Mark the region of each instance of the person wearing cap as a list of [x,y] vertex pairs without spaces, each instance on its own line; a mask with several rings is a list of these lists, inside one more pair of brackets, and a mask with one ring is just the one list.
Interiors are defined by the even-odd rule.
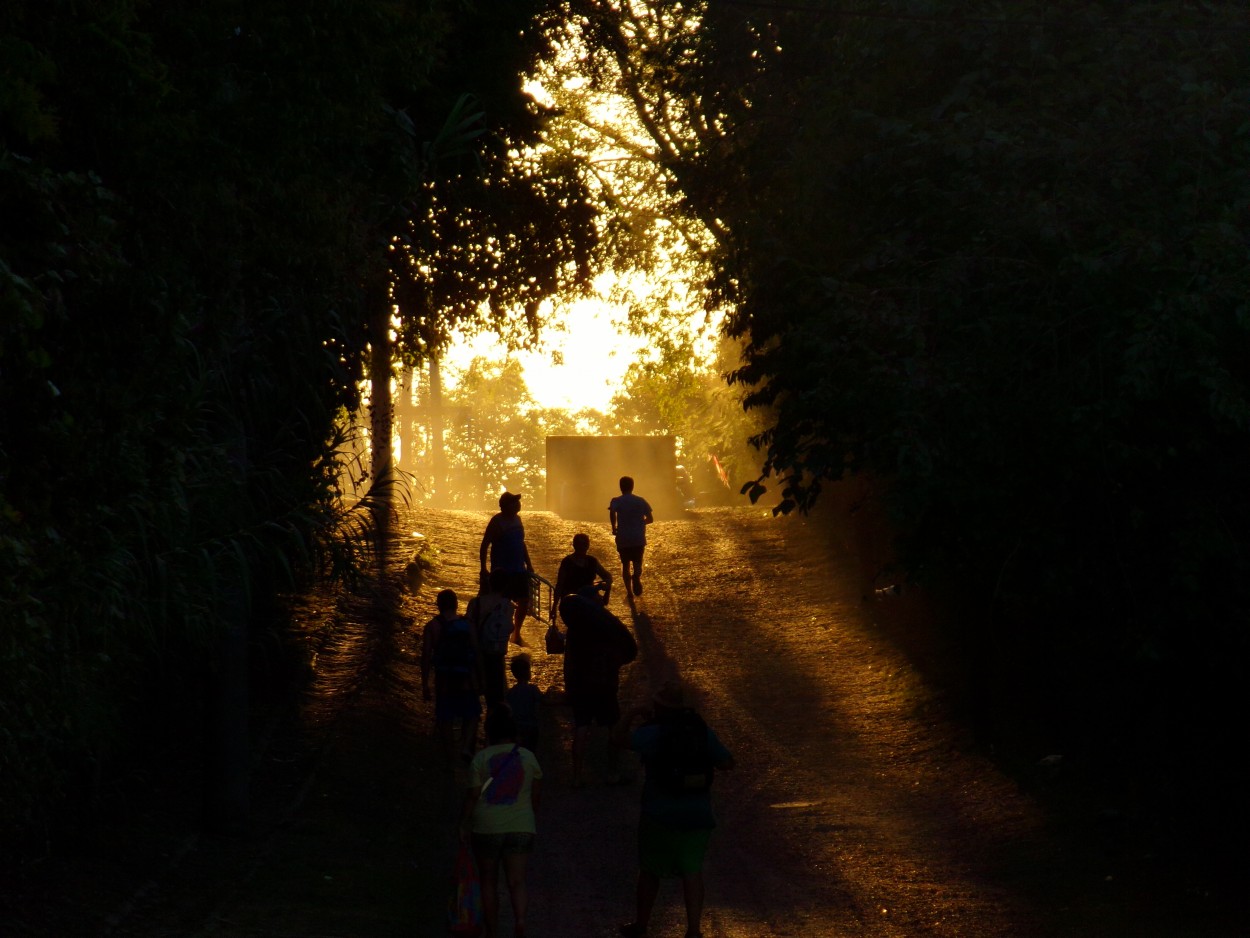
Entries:
[[[488,577],[491,588],[507,597],[514,605],[513,630],[509,640],[518,645],[523,645],[521,628],[528,611],[530,586],[529,578],[533,568],[525,541],[524,525],[519,516],[522,495],[505,491],[499,498],[500,511],[490,518],[480,546],[480,571],[483,578]],[[490,562],[489,574],[487,567],[488,551]]]
[[555,593],[557,600],[569,594],[576,593],[585,586],[592,586],[601,580],[604,604],[608,603],[612,582],[612,576],[595,556],[589,553],[590,543],[589,535],[585,533],[577,533],[572,540],[573,552],[563,558],[558,569],[555,588]]
[[[686,938],[699,938],[705,891],[702,868],[712,830],[716,827],[710,792],[713,770],[733,769],[734,759],[715,733],[689,705],[687,695],[679,683],[670,680],[659,687],[648,704],[631,709],[612,732],[615,745],[637,752],[645,771],[638,835],[639,872],[636,887],[634,920],[620,927],[624,938],[645,937],[662,878],[680,877],[687,919]],[[697,753],[691,761],[705,768],[702,782],[676,787],[665,783],[665,768],[675,760],[672,753],[675,740]]]

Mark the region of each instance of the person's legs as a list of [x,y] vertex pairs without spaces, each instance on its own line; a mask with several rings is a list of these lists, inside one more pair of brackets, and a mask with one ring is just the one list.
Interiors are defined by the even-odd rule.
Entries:
[[521,635],[522,626],[528,613],[529,603],[528,596],[516,601],[515,606],[513,625],[513,631],[510,639],[515,645],[524,646],[524,642]]
[[614,727],[620,722],[621,714],[618,700],[614,694],[609,691],[604,693],[603,698],[599,701],[594,721],[604,728],[608,737],[608,743],[606,751],[605,779],[609,785],[621,784],[624,779],[621,772],[621,748],[612,744],[611,737]]
[[444,719],[437,722],[436,727],[439,740],[447,765],[452,766],[456,761],[456,745],[454,720]]
[[640,869],[636,886],[636,915],[634,924],[640,929],[639,934],[643,933],[647,928],[658,893],[661,881],[659,875]]
[[488,855],[482,851],[475,849],[475,856],[478,867],[484,926],[482,938],[494,938],[497,930],[499,906],[498,883],[498,860],[492,853]]
[[476,750],[479,715],[463,717],[461,732],[461,755],[465,757],[471,757]]
[[663,827],[644,815],[640,820],[637,835],[637,843],[639,866],[635,897],[635,920],[621,927],[621,933],[628,938],[636,938],[646,933],[660,886],[662,876],[674,863],[667,833]]
[[507,882],[516,930],[518,935],[522,934],[525,927],[527,907],[526,862],[526,853],[512,853],[504,855],[503,862],[505,875]]
[[[621,771],[621,763],[620,750],[618,746],[614,745],[609,741],[606,756],[606,781],[611,785],[621,784],[624,780]],[[611,729],[609,726],[609,734]]]
[[617,548],[621,559],[622,573],[627,595],[640,595],[642,590],[641,578],[643,546],[628,546]]
[[584,725],[575,725],[574,730],[571,750],[572,766],[572,783],[574,787],[580,787],[583,782],[583,775],[585,758],[589,743],[592,726],[588,723]]
[[503,694],[503,673],[500,667],[505,657],[491,652],[480,651],[482,682],[482,701],[487,712],[496,706]]
[[699,938],[701,917],[704,903],[705,889],[702,871],[693,873],[682,874],[682,886],[687,918],[687,929],[686,938]]
[[530,590],[530,575],[526,572],[511,574],[510,588],[506,594],[512,601],[514,605],[513,631],[510,640],[520,646],[525,646],[521,634],[522,626],[529,610]]

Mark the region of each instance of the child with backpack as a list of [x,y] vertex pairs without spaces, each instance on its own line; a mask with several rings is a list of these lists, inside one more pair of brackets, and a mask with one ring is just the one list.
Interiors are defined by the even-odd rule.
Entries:
[[427,624],[423,632],[420,664],[423,700],[431,700],[430,675],[434,677],[435,726],[449,763],[454,761],[456,753],[456,723],[460,724],[460,756],[467,763],[473,756],[481,710],[479,691],[481,685],[479,652],[477,638],[470,622],[458,613],[458,596],[452,589],[444,589],[436,597],[437,614]]

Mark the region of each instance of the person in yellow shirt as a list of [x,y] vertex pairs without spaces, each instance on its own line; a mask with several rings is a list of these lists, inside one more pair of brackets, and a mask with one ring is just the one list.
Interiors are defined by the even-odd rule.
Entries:
[[480,877],[484,926],[483,938],[495,938],[499,919],[499,871],[502,866],[508,887],[517,938],[524,936],[527,906],[526,859],[533,850],[536,827],[536,814],[540,803],[542,771],[534,754],[517,743],[517,726],[510,708],[503,702],[488,711],[485,723],[488,745],[475,755],[469,767],[468,787],[461,817],[461,835],[470,839]]

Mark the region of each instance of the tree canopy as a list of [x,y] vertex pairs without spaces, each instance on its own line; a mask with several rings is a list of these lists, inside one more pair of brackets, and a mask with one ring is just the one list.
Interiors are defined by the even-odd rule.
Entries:
[[[1002,694],[1031,700],[1041,731],[1132,766],[1157,738],[1239,794],[1245,776],[1221,762],[1226,725],[1208,714],[1238,712],[1250,559],[1250,368],[1246,27],[1242,3],[1036,4],[973,1],[954,12],[907,0],[851,10],[837,5],[648,0],[394,4],[376,0],[216,0],[195,5],[17,0],[0,8],[0,586],[7,598],[0,648],[0,799],[7,822],[30,823],[74,777],[90,778],[141,734],[146,694],[184,702],[161,713],[185,716],[228,597],[246,588],[257,602],[312,564],[316,533],[332,521],[339,418],[356,409],[369,354],[396,331],[400,356],[415,364],[473,317],[527,342],[545,298],[584,284],[598,263],[665,271],[671,294],[635,309],[659,354],[635,370],[618,425],[662,427],[692,403],[705,418],[687,434],[692,449],[721,447],[740,393],[757,417],[762,467],[751,494],[780,487],[780,510],[807,510],[849,473],[882,483],[912,575],[960,597],[951,624]],[[689,339],[666,328],[676,315],[726,318],[725,390],[689,369]],[[528,98],[518,78],[576,69],[578,81],[550,82],[550,102]],[[628,102],[632,121],[605,118],[606,102]],[[390,352],[373,363],[389,389]],[[525,415],[495,415],[492,433]],[[480,386],[515,378],[505,367]]]
[[670,0],[568,0],[561,20],[585,39],[588,79],[633,101],[656,160],[681,193],[675,204],[717,238],[710,295],[729,309],[728,333],[743,340],[745,358],[732,377],[769,416],[757,439],[766,458],[755,494],[780,476],[784,509],[811,509],[831,483],[855,473],[883,481],[912,574],[966,598],[954,625],[970,631],[969,652],[991,662],[999,688],[1032,699],[1040,728],[1092,753],[1110,738],[1109,758],[1146,758],[1145,736],[1157,731],[1190,757],[1220,761],[1208,715],[1237,705],[1226,693],[1246,652],[1248,495],[1248,264],[1245,207],[1250,201],[1244,9],[1237,3],[1126,5],[974,3],[953,11],[904,1],[851,10],[835,4],[693,3]]
[[[542,120],[520,92],[520,75],[542,46],[525,25],[538,7],[514,2],[398,4],[369,0],[214,2],[171,6],[111,0],[86,6],[56,1],[5,3],[0,16],[0,402],[0,582],[6,601],[0,649],[0,799],[6,824],[28,825],[54,811],[71,782],[103,778],[130,746],[198,711],[214,648],[240,603],[257,607],[315,565],[319,534],[335,524],[336,450],[342,417],[358,407],[379,281],[386,293],[396,237],[417,245],[456,210],[496,243],[470,271],[501,262],[515,285],[531,270],[538,294],[586,258],[561,254],[584,223],[574,176],[550,165],[514,161]],[[545,267],[512,251],[540,220],[539,207],[557,233],[533,240]],[[527,302],[521,285],[498,308]]]

